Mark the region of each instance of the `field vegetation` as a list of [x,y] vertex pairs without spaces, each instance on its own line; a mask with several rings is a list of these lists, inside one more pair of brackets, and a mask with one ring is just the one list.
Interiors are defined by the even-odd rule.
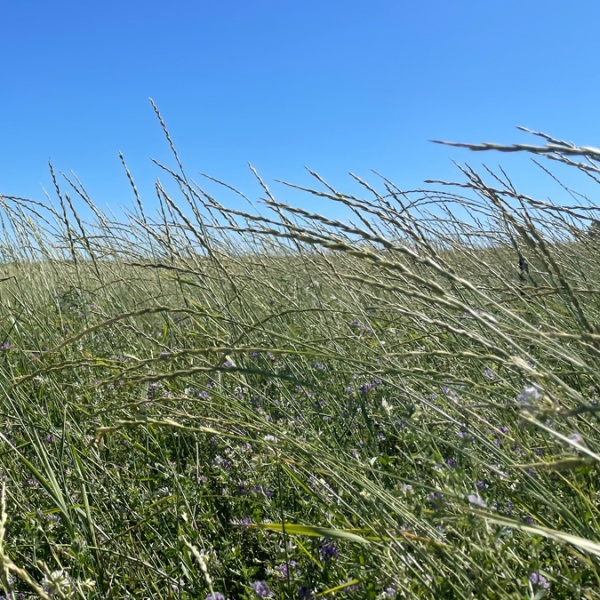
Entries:
[[[600,236],[596,235],[600,206],[578,195],[563,207],[519,194],[504,172],[479,174],[465,166],[457,184],[429,183],[434,191],[405,192],[381,176],[371,184],[355,177],[365,191],[361,198],[335,190],[315,173],[315,188],[303,192],[342,206],[353,217],[339,221],[281,202],[263,183],[262,213],[241,196],[236,208],[225,207],[186,175],[173,148],[175,168],[158,165],[179,194],[172,194],[157,180],[158,209],[150,212],[123,160],[132,188],[132,210],[120,219],[100,210],[75,178],[53,172],[55,199],[44,202],[1,196],[0,289],[0,471],[3,492],[0,525],[0,580],[5,598],[138,598],[191,599],[317,598],[600,599],[600,501],[598,403],[600,393]],[[472,150],[519,150],[547,157],[598,179],[600,152],[537,134],[541,146],[472,146]]]

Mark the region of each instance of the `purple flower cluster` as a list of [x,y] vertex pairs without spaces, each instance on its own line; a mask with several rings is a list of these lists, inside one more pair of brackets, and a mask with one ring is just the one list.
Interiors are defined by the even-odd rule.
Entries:
[[274,595],[265,581],[256,581],[251,583],[251,587],[256,595],[261,598],[270,598]]
[[335,546],[327,543],[322,545],[319,551],[322,559],[325,560],[329,560],[337,558],[339,556],[339,552]]
[[439,491],[432,491],[427,497],[427,502],[430,507],[435,510],[441,509],[443,505],[444,498],[443,497],[443,493]]
[[364,396],[375,388],[375,384],[371,382],[367,381],[360,385],[359,389],[359,393]]
[[358,331],[363,331],[371,333],[373,331],[371,327],[362,323],[361,321],[357,320],[356,320],[349,324],[349,325],[353,330]]
[[291,560],[287,563],[283,563],[280,567],[280,570],[282,577],[287,578],[289,575],[291,570],[295,568],[298,564],[296,560]]
[[529,580],[534,588],[543,589],[547,590],[550,586],[550,584],[544,576],[536,572],[530,573]]

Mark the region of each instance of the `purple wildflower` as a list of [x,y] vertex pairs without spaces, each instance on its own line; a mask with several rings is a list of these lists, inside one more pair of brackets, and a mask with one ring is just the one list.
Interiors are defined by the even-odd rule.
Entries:
[[231,468],[233,463],[228,459],[224,458],[219,455],[216,455],[214,461],[213,461],[215,465],[221,467],[225,469],[229,469]]
[[432,509],[440,509],[443,505],[443,496],[442,492],[438,491],[432,491],[427,497],[427,501]]
[[291,570],[296,567],[298,563],[294,560],[290,560],[289,563],[285,563],[281,564],[280,568],[281,574],[286,579],[289,575]]
[[273,494],[273,492],[263,485],[256,485],[258,486],[254,486],[253,491],[256,495],[263,495],[268,499],[272,498]]
[[457,467],[457,462],[454,458],[450,457],[448,458],[446,458],[445,461],[446,464],[449,468],[454,469]]
[[550,584],[544,576],[536,572],[530,573],[529,580],[534,588],[549,589]]
[[531,524],[533,525],[537,523],[535,517],[531,516],[526,516],[524,519],[524,520],[527,524]]
[[273,597],[273,593],[270,589],[265,581],[256,581],[251,583],[251,586],[256,595],[262,598],[268,598]]
[[366,382],[359,386],[359,392],[361,395],[365,395],[370,391],[374,389],[374,384],[370,382]]
[[335,546],[327,543],[322,545],[319,551],[323,560],[328,560],[337,558],[339,556],[339,552]]
[[538,387],[532,385],[524,388],[524,390],[517,396],[516,401],[521,404],[529,404],[535,401],[541,400],[542,396]]
[[218,592],[213,592],[208,594],[205,598],[205,600],[227,600],[225,596],[222,593]]
[[487,378],[491,380],[494,380],[495,378],[495,374],[493,370],[490,368],[488,367],[483,370],[483,375]]

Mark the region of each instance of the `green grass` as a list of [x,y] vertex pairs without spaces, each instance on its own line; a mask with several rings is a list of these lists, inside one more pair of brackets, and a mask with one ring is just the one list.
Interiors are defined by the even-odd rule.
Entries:
[[[408,195],[381,178],[379,191],[364,181],[365,199],[343,195],[317,177],[321,189],[304,192],[347,206],[356,225],[330,219],[278,202],[265,186],[264,213],[224,207],[181,172],[167,170],[181,192],[175,199],[158,183],[159,211],[151,216],[136,193],[131,213],[120,221],[96,208],[79,182],[55,176],[58,207],[10,197],[1,197],[0,296],[0,442],[3,509],[0,525],[0,582],[7,598],[218,598],[458,598],[600,598],[600,548],[598,399],[600,392],[600,243],[588,230],[600,211],[593,203],[561,208],[521,196],[499,177],[490,184],[466,168],[466,180],[457,189]],[[579,150],[597,172],[594,152],[547,139],[562,162]],[[83,220],[73,198],[94,218]]]

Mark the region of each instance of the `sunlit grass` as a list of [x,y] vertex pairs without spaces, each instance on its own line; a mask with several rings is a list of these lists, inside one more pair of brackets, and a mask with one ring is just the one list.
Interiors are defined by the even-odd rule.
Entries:
[[[2,196],[3,241],[0,245],[0,442],[5,503],[0,529],[0,578],[6,597],[131,598],[312,598],[327,596],[365,598],[599,598],[598,408],[600,337],[599,240],[593,233],[599,210],[592,204],[562,207],[520,196],[503,174],[489,184],[467,168],[459,188],[406,194],[386,179],[365,186],[365,198],[346,196],[319,179],[319,190],[304,191],[351,210],[355,225],[280,203],[265,186],[264,212],[223,206],[184,175],[177,158],[178,171],[167,170],[182,194],[175,199],[158,183],[159,208],[153,215],[137,195],[130,215],[119,221],[94,205],[79,182],[54,175],[57,206]],[[596,176],[598,155],[545,137],[550,146],[528,149],[572,164],[576,153],[589,160],[578,167]],[[95,216],[90,223],[78,216],[73,197]]]

